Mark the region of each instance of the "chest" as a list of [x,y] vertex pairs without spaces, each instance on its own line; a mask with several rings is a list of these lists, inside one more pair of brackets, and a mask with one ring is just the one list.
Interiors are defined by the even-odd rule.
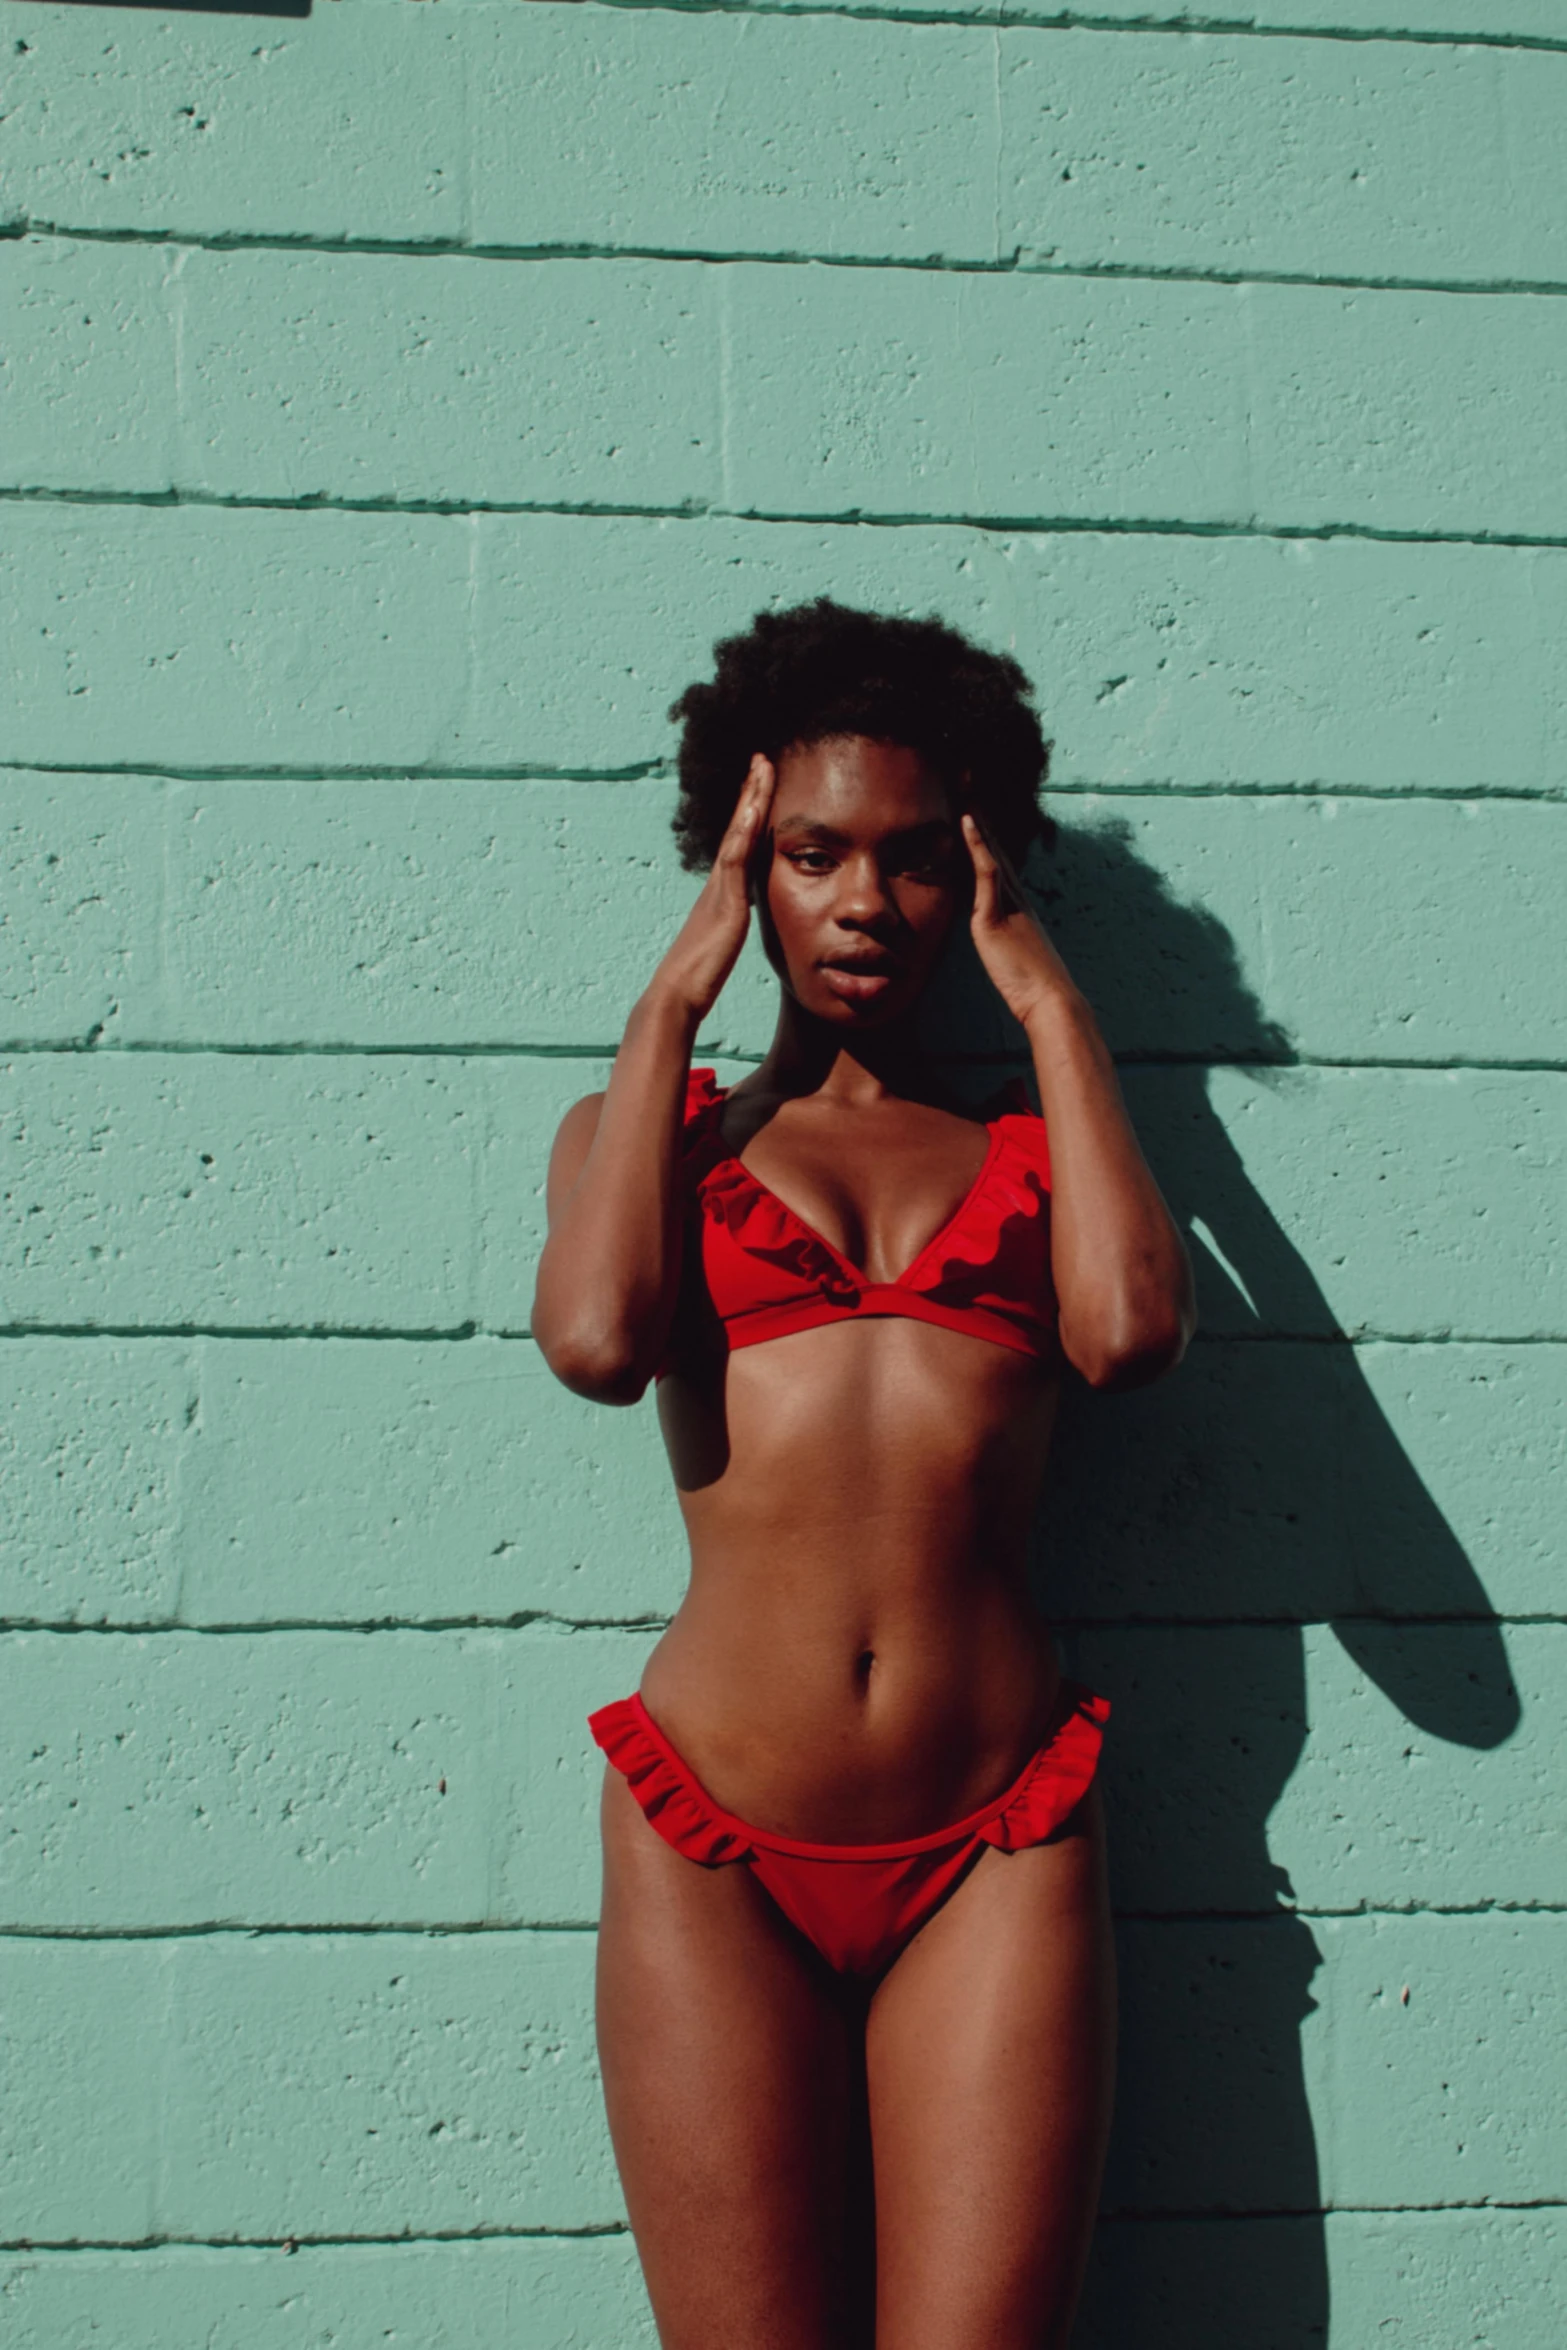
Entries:
[[814,1111],[792,1117],[784,1111],[747,1139],[732,1142],[746,1171],[870,1282],[892,1283],[905,1273],[959,1212],[984,1170],[991,1153],[991,1136],[983,1125],[942,1112],[900,1104],[897,1115],[829,1120]]

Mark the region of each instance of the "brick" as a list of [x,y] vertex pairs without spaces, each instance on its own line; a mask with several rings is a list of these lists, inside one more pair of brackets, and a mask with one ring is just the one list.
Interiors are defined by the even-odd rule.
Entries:
[[0,1019],[8,1043],[50,1044],[82,1043],[115,1032],[123,1021],[134,1030],[156,1022],[162,958],[163,786],[145,778],[57,778],[11,774],[0,777],[0,870],[5,906],[0,916]]
[[[124,2350],[164,2350],[168,2342],[243,2340],[255,2350],[292,2350],[301,2315],[340,2350],[367,2350],[387,2329],[411,2332],[435,2350],[508,2334],[537,2350],[577,2350],[612,2341],[651,2350],[653,2332],[630,2237],[378,2245],[197,2248],[9,2254],[0,2268],[0,2286],[17,2350],[47,2350],[110,2326]],[[1200,2350],[1253,2329],[1284,2350],[1307,2350],[1320,2336],[1330,2294],[1334,2321],[1356,2337],[1402,2326],[1430,2350],[1460,2350],[1505,2331],[1521,2350],[1548,2350],[1567,2274],[1567,2241],[1557,2212],[1447,2211],[1173,2221],[1108,2221],[1099,2228],[1079,2331],[1085,2350],[1114,2350],[1158,2327],[1171,2350]]]
[[62,8],[38,10],[15,40],[3,163],[6,214],[90,229],[127,229],[203,237],[212,233],[456,240],[463,235],[466,215],[465,27],[398,8],[369,16],[339,9],[306,23],[140,18],[102,22]]
[[159,2064],[168,2042],[169,1946],[155,1943],[44,1941],[0,1939],[0,2045],[8,2087],[5,2132],[0,2138],[0,2233],[7,2243],[143,2240],[153,2231],[162,2124]]
[[181,491],[249,498],[732,509],[758,513],[1189,522],[1547,536],[1566,530],[1560,416],[1567,411],[1567,334],[1558,305],[1538,298],[889,270],[849,271],[602,259],[454,265],[450,257],[310,252],[198,252],[29,238],[0,255],[0,297],[15,300],[21,333],[8,480],[66,490]]
[[[543,1228],[543,1187],[550,1141],[568,1104],[603,1083],[603,1061],[259,1055],[98,1055],[28,1055],[11,1063],[5,1084],[15,1167],[10,1206],[14,1258],[0,1307],[12,1324],[341,1331],[526,1330]],[[1195,1220],[1201,1313],[1212,1334],[1560,1337],[1567,1313],[1549,1262],[1567,1085],[1554,1072],[1301,1070],[1260,1077],[1240,1070],[1142,1068],[1128,1073],[1128,1097],[1155,1169],[1182,1221]]]
[[992,37],[986,31],[816,18],[796,25],[766,18],[496,7],[471,14],[462,29],[470,44],[472,128],[471,237],[486,245],[627,244],[660,250],[797,252],[923,259],[936,254],[988,257],[994,252],[997,113]]
[[[745,251],[987,261],[1014,248],[1074,266],[1188,267],[1490,281],[1567,276],[1554,189],[1561,59],[1548,53],[1322,41],[1279,51],[1256,38],[1006,27],[998,97],[994,25],[857,23],[854,18],[537,7],[472,7],[433,17],[344,6],[301,27],[139,22],[109,31],[64,15],[30,20],[8,127],[7,202],[12,219],[151,232],[575,246],[613,242],[698,253]],[[1456,30],[1476,30],[1469,0]]]
[[1105,2201],[1111,2211],[1311,2211],[1319,2207],[1558,2200],[1567,2150],[1553,2078],[1562,2031],[1562,1919],[1549,1916],[1412,1917],[1130,1924],[1121,1930],[1121,2084]]
[[730,403],[726,503],[746,512],[1201,522],[1549,536],[1567,527],[1567,504],[1551,493],[1564,474],[1562,415],[1567,412],[1567,330],[1558,305],[1530,297],[1354,292],[1292,286],[1224,287],[1049,277],[751,270],[726,272]]
[[[613,1419],[557,1386],[529,1345],[497,1341],[107,1340],[83,1336],[0,1349],[8,1430],[5,1616],[14,1621],[206,1625],[501,1621],[539,1611],[576,1622],[660,1618],[679,1604],[686,1551],[651,1401]],[[1100,1399],[1069,1389],[1040,1531],[1040,1592],[1055,1618],[1104,1627],[1125,1616],[1198,1623],[1559,1615],[1561,1547],[1554,1497],[1564,1460],[1561,1349],[1542,1347],[1202,1343],[1174,1376],[1137,1395]]]
[[[592,1937],[579,1934],[383,1935],[193,1936],[171,1944],[90,1944],[92,1998],[84,2006],[56,1943],[12,1940],[3,1954],[28,2066],[18,2077],[38,2116],[6,2213],[10,2237],[112,2236],[113,2197],[156,2202],[152,2232],[199,2240],[598,2227],[621,2219],[591,2055]],[[1562,2032],[1562,1918],[1488,1915],[1131,1923],[1122,1930],[1123,2082],[1107,2200],[1111,2210],[1264,2212],[1338,2205],[1559,2200],[1567,2145],[1554,2086]],[[161,2078],[165,2166],[154,2200],[127,2136],[81,2125],[70,2099],[31,2094],[63,2027],[75,2035],[77,2079],[134,2055],[142,2083]],[[121,1991],[152,1969],[166,1977],[166,2022],[129,2052]],[[45,2183],[71,2165],[70,2227]]]
[[1552,550],[971,531],[549,516],[456,517],[12,506],[4,516],[0,624],[17,682],[11,756],[45,766],[403,771],[426,766],[616,772],[668,755],[668,701],[690,677],[707,673],[714,639],[765,606],[833,589],[843,600],[945,615],[1017,654],[1036,681],[1062,787],[1266,785],[1454,791],[1555,789],[1565,688],[1551,649],[1567,618],[1567,555]]
[[[1156,9],[1146,0],[1093,0],[1085,8],[1049,10],[1069,26],[1080,20],[1094,26],[1123,23],[1135,32],[1153,25],[1178,33],[1189,29],[1347,34],[1498,42],[1537,40],[1548,46],[1560,45],[1560,19],[1554,0],[1509,0],[1509,5],[1491,8],[1482,0],[1238,0],[1207,0],[1198,8],[1173,0]],[[1025,23],[1046,13],[1031,0],[949,0],[900,0],[900,15]],[[816,12],[820,0],[747,0],[753,11]],[[862,0],[834,0],[853,14]]]
[[1127,33],[1006,28],[1000,33],[1002,158],[999,230],[1002,249],[1060,267],[1103,265],[1487,284],[1529,278],[1559,283],[1567,272],[1567,235],[1560,209],[1539,201],[1549,170],[1550,116],[1559,120],[1567,59],[1557,54],[1332,41],[1288,45],[1220,34],[1132,41]]
[[3,463],[6,486],[65,488],[104,494],[141,492],[179,476],[176,340],[166,281],[178,258],[167,253],[29,237],[0,247],[0,312],[7,326],[7,431]]
[[1255,390],[1249,449],[1254,507],[1264,519],[1311,528],[1350,522],[1389,531],[1561,536],[1567,529],[1567,494],[1562,491],[1567,451],[1567,326],[1560,303],[1531,296],[1362,292],[1258,286],[1237,292]]
[[556,1383],[531,1345],[478,1338],[457,1346],[434,1343],[208,1341],[200,1348],[201,1416],[181,1462],[180,1611],[186,1623],[313,1619],[333,1622],[444,1621],[545,1612],[575,1621],[672,1614],[684,1586],[685,1546],[652,1404],[613,1419]]
[[1275,2218],[1113,2221],[1100,2225],[1075,2338],[1083,2350],[1110,2350],[1152,2336],[1172,2350],[1206,2350],[1211,2343],[1257,2339],[1283,2350],[1310,2350],[1326,2338],[1328,2325],[1354,2343],[1402,2333],[1433,2350],[1471,2350],[1476,2343],[1504,2339],[1524,2350],[1549,2350],[1567,2271],[1567,2237],[1558,2212],[1315,2212]]
[[0,1641],[8,1810],[0,1899],[6,1931],[142,1932],[219,1927],[461,1927],[489,1924],[591,1923],[598,1909],[598,1800],[604,1766],[586,1731],[587,1712],[636,1686],[652,1633],[538,1630],[453,1633],[260,1630],[217,1639],[184,1632],[114,1637],[15,1632]]
[[169,2350],[170,2344],[245,2344],[245,2350],[295,2350],[301,2335],[339,2350],[370,2350],[379,2341],[411,2336],[427,2350],[463,2350],[474,2342],[514,2342],[530,2350],[655,2350],[655,2336],[631,2238],[624,2234],[607,2237],[498,2239],[404,2245],[301,2245],[290,2255],[277,2247],[162,2247],[144,2252],[14,2254],[0,2258],[0,2300],[6,2309],[13,2350],[50,2350],[109,2331],[119,2350]]
[[449,1064],[401,1064],[391,1060],[124,1056],[37,1055],[11,1064],[4,1086],[12,1171],[7,1214],[11,1247],[0,1310],[13,1323],[293,1325],[433,1327],[461,1324],[474,1313],[475,1170],[483,1139],[483,1106],[474,1084]]
[[1567,1907],[1567,1849],[1558,1827],[1554,1761],[1564,1738],[1560,1682],[1567,1626],[1343,1625],[1101,1629],[1072,1643],[1073,1667],[1114,1704],[1105,1768],[1116,1901],[1128,1913],[1271,1913],[1281,1902],[1308,1911],[1525,1905]]
[[118,1930],[255,1921],[317,1924],[485,1917],[493,1776],[494,1662],[482,1644],[392,1633],[369,1643],[350,1635],[280,1633],[214,1640],[190,1634],[107,1636],[32,1633],[0,1641],[8,1810],[0,1899],[7,1925],[33,1930],[82,1926]]
[[743,512],[1128,519],[1240,520],[1246,501],[1245,381],[1237,349],[1235,299],[1226,289],[1109,284],[1041,278],[751,269],[726,273],[729,407],[725,502]]
[[243,2231],[259,2236],[467,2232],[495,2226],[546,2229],[604,2226],[624,2218],[598,2095],[591,2023],[593,1940],[588,1934],[416,1936],[382,1935],[335,1938],[224,1937],[182,1944],[174,1957],[179,2017],[164,2047],[170,2136],[158,2216],[169,2233],[201,2240]]
[[[481,1045],[617,1046],[627,1016],[701,885],[679,868],[668,827],[674,795],[662,781],[624,784],[371,782],[178,787],[171,802],[168,851],[181,918],[170,927],[171,986],[179,1005],[164,1033],[171,1040],[260,1043],[286,1040],[423,1047]],[[751,956],[744,991],[747,1044],[772,1023],[775,983]]]
[[[186,1633],[104,1637],[14,1633],[0,1643],[9,1815],[0,1896],[7,1931],[372,1926],[405,1928],[592,1923],[599,1904],[597,1812],[603,1767],[584,1726],[589,1711],[636,1686],[653,1633],[537,1629],[446,1634],[260,1631],[214,1639]],[[1104,1629],[1073,1642],[1072,1667],[1113,1700],[1105,1773],[1117,1904],[1131,1915],[1272,1914],[1282,1900],[1305,1911],[1567,1905],[1567,1861],[1556,1825],[1553,1760],[1562,1743],[1561,1662],[1567,1627],[1466,1625],[1339,1626]]]
[[1239,1070],[1142,1069],[1128,1073],[1127,1098],[1166,1197],[1195,1234],[1200,1315],[1213,1335],[1268,1330],[1295,1335],[1548,1336],[1567,1328],[1567,1296],[1557,1289],[1552,1256],[1567,1087],[1560,1076],[1491,1071],[1312,1070],[1262,1076]]
[[628,764],[671,746],[661,721],[672,689],[709,671],[711,642],[764,607],[832,590],[842,601],[943,616],[1016,654],[1036,683],[1060,785],[1208,787],[1219,782],[1435,790],[1557,786],[1560,771],[1550,732],[1567,721],[1560,667],[1546,650],[1567,625],[1567,555],[1508,549],[1076,534],[1008,537],[980,530],[586,520],[489,518],[481,527],[483,591],[470,756],[516,759],[525,741],[538,761],[570,772]]
[[[454,750],[465,705],[471,614],[472,523],[456,519],[323,513],[304,515],[11,506],[4,517],[0,622],[16,676],[11,755],[56,764],[187,766],[424,763]],[[314,557],[299,536],[301,526],[314,537]]]
[[181,443],[175,478],[207,493],[291,500],[311,496],[451,502],[677,507],[713,502],[719,494],[719,352],[714,273],[696,266],[588,260],[512,265],[410,256],[252,252],[187,254],[172,290],[183,332]]
[[1105,1398],[1068,1390],[1038,1543],[1044,1596],[1054,1614],[1104,1625],[1126,1616],[1183,1621],[1323,1621],[1340,1616],[1458,1618],[1560,1613],[1562,1535],[1553,1499],[1567,1456],[1561,1397],[1567,1361],[1559,1347],[1267,1344],[1198,1341],[1175,1374],[1138,1394]]
[[[21,775],[0,788],[1,822],[24,913],[1,928],[15,1045],[85,1040],[266,1045],[611,1047],[699,884],[678,867],[668,826],[675,799],[670,783],[357,781],[158,784],[152,780]],[[1072,797],[1056,798],[1057,850],[1034,870],[1052,930],[1119,1052],[1227,1057],[1551,1060],[1557,1036],[1552,950],[1567,870],[1567,828],[1553,804],[1278,796]],[[752,940],[697,1049],[763,1051],[775,1021],[776,981]],[[952,1016],[958,1049],[1021,1049],[984,980],[970,974]]]
[[168,1619],[175,1613],[181,1578],[179,1532],[184,1506],[182,1479],[200,1398],[192,1349],[181,1342],[73,1341],[34,1336],[24,1345],[0,1346],[0,1620],[91,1623]]

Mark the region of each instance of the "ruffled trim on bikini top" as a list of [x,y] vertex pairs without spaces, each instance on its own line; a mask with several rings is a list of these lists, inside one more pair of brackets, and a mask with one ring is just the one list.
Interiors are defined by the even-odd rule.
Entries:
[[[991,1149],[977,1182],[948,1223],[891,1287],[950,1294],[950,1303],[996,1302],[996,1271],[1005,1256],[1009,1225],[1037,1226],[1041,1201],[1050,1191],[1050,1165],[1045,1123],[1027,1107],[1021,1084],[1011,1086],[1007,1098],[1024,1103],[987,1122]],[[746,1253],[794,1275],[801,1287],[848,1299],[868,1284],[780,1199],[770,1192],[724,1144],[719,1124],[726,1093],[709,1067],[689,1072],[683,1168],[687,1187],[696,1195],[705,1218],[723,1227]],[[1032,1299],[1009,1302],[1031,1307]]]

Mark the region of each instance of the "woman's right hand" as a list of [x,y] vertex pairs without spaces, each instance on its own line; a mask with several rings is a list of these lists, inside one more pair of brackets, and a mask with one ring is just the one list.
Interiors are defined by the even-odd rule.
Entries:
[[712,1009],[740,953],[750,919],[748,883],[752,857],[761,838],[776,783],[776,768],[762,753],[753,756],[734,811],[706,881],[678,935],[660,963],[650,991],[675,999],[699,1022]]

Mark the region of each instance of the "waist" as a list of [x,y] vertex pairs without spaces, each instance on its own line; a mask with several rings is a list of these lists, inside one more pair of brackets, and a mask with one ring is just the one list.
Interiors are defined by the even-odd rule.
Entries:
[[788,1572],[760,1581],[699,1574],[686,1601],[648,1661],[641,1686],[648,1708],[717,1802],[763,1829],[822,1842],[875,1842],[916,1835],[973,1811],[1011,1783],[1043,1736],[1061,1681],[1053,1646],[1018,1577],[989,1575],[957,1594],[913,1588],[866,1604],[861,1594],[811,1594]]

